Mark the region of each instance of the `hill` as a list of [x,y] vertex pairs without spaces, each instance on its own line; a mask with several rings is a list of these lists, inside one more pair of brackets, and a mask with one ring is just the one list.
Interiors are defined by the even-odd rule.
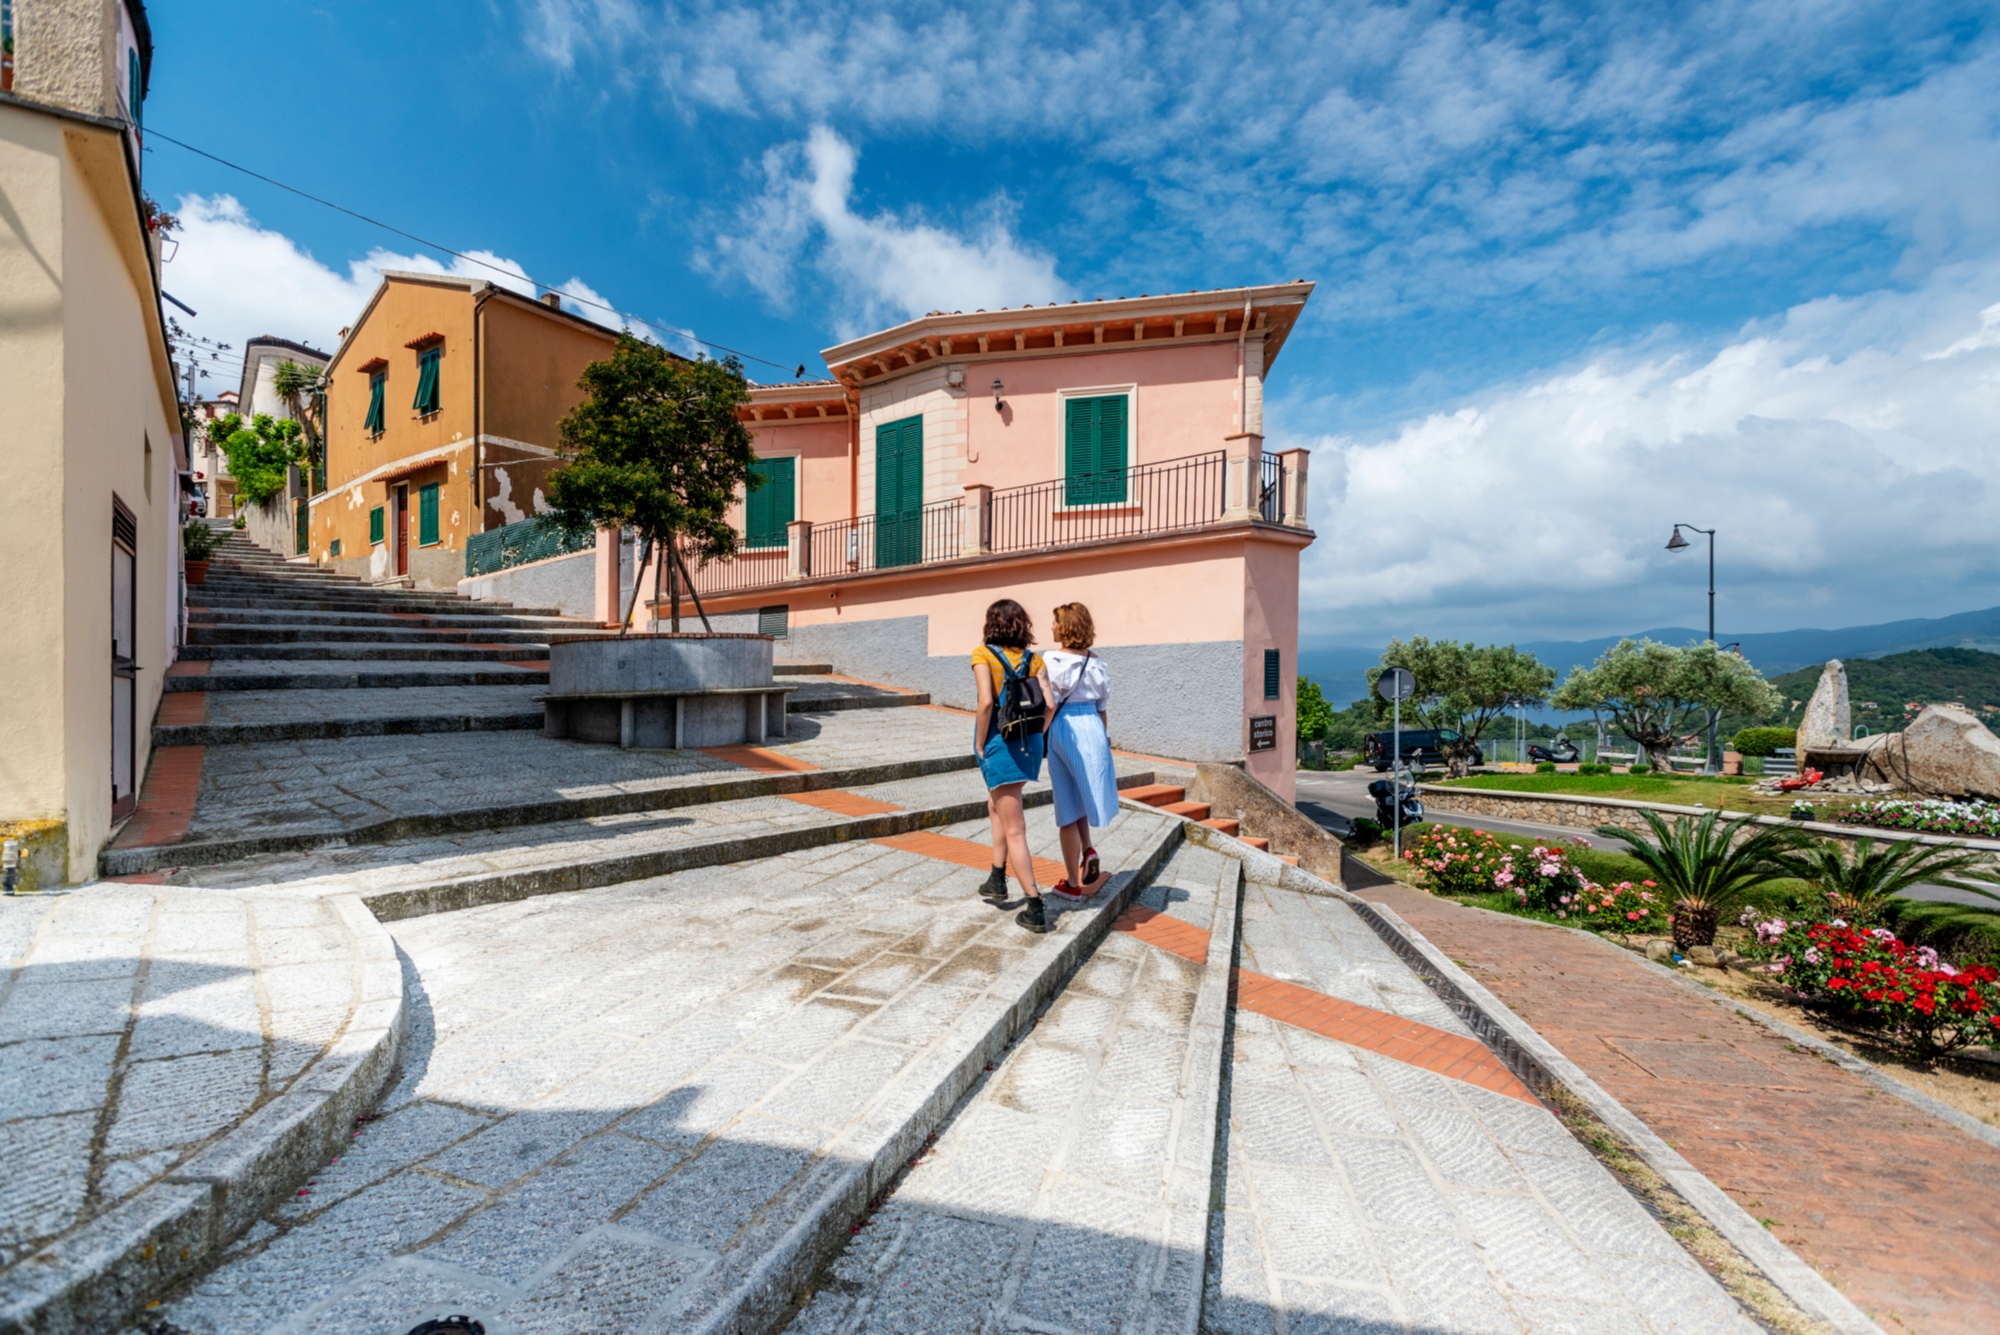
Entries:
[[[1827,659],[1840,658],[1849,664],[1850,685],[1855,682],[1856,660],[1879,660],[1923,650],[1944,649],[2000,651],[2000,606],[1938,618],[1924,618],[1837,629],[1809,629],[1736,635],[1725,628],[1720,634],[1721,644],[1740,643],[1743,654],[1769,678],[1810,667],[1815,674]],[[1341,645],[1305,631],[1300,646],[1300,670],[1320,683],[1328,699],[1337,708],[1365,692],[1365,669],[1379,663],[1380,649]],[[1572,667],[1587,664],[1626,635],[1579,641],[1515,641],[1522,650],[1532,652],[1564,677]],[[1706,638],[1703,630],[1684,627],[1665,627],[1631,633],[1630,638],[1680,645]],[[1855,694],[1853,698],[1882,700],[1881,695]],[[1897,689],[1871,688],[1895,697]],[[1924,698],[1911,693],[1901,701]],[[2000,696],[1986,697],[2000,703]]]
[[[1895,654],[1880,658],[1861,658],[1845,661],[1854,724],[1875,733],[1898,730],[1927,703],[1959,703],[1972,710],[1991,726],[2000,722],[2000,654],[1969,648],[1935,648]],[[1771,678],[1786,700],[1784,717],[1767,721],[1796,724],[1823,668],[1823,664]]]

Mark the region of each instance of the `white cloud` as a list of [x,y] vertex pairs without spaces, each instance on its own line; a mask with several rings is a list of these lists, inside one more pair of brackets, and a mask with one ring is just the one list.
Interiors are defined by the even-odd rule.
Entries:
[[[2000,523],[2000,337],[1992,337],[1998,307],[1977,308],[2000,289],[2000,265],[1945,273],[1921,291],[1813,302],[1709,352],[1604,353],[1560,374],[1490,391],[1454,411],[1433,413],[1380,437],[1323,439],[1313,455],[1313,521],[1321,539],[1307,554],[1302,595],[1308,637],[1360,643],[1445,623],[1525,639],[1703,622],[1706,576],[1702,552],[1674,557],[1661,550],[1674,522],[1718,528],[1718,619],[1723,632],[1930,615],[1990,603],[2000,558],[1992,538]],[[1948,360],[1927,352],[1977,326]]]
[[[203,395],[237,386],[245,341],[264,334],[281,337],[332,352],[342,328],[353,323],[376,288],[384,269],[444,274],[479,279],[532,296],[537,290],[520,263],[485,250],[470,251],[446,265],[427,255],[404,255],[380,247],[347,264],[344,274],[314,258],[289,237],[258,224],[234,196],[182,195],[177,204],[182,227],[173,260],[163,270],[164,287],[199,313],[196,317],[176,316],[190,332],[230,345],[223,365],[207,367]],[[597,306],[581,306],[576,297],[605,307],[611,304],[576,276],[556,289],[569,297],[567,308],[601,323],[618,324],[618,318]]]
[[802,142],[771,149],[763,159],[764,188],[717,238],[718,268],[740,274],[780,307],[790,304],[801,264],[811,264],[854,304],[842,322],[849,330],[920,315],[932,309],[969,309],[1049,301],[1068,294],[1050,257],[1020,244],[1007,227],[1004,201],[987,206],[991,218],[977,234],[967,238],[940,226],[886,212],[864,215],[853,204],[857,155],[851,144],[821,125]]

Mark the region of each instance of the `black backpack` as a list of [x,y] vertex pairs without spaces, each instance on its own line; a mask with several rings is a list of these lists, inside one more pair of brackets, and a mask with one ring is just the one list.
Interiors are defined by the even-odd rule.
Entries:
[[1039,682],[1025,670],[1032,657],[1023,649],[1020,669],[1012,666],[1003,650],[989,644],[988,648],[999,661],[1005,675],[994,705],[994,725],[999,734],[1008,741],[1020,741],[1043,732],[1047,721],[1047,706]]

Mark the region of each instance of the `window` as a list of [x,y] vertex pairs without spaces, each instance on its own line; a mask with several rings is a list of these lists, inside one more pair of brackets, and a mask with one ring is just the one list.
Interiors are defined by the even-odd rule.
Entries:
[[758,612],[758,633],[779,638],[786,638],[788,634],[788,604],[761,608]]
[[878,427],[876,441],[876,567],[883,568],[919,563],[923,558],[922,508],[923,474],[923,417],[915,416]]
[[419,487],[419,546],[437,545],[440,541],[438,504],[439,500],[439,484],[433,483]]
[[379,371],[370,376],[370,401],[363,429],[372,436],[379,436],[385,429],[385,401],[386,373]]
[[1065,504],[1070,506],[1124,503],[1127,498],[1127,425],[1130,400],[1123,394],[1065,400]]
[[762,485],[748,491],[746,499],[745,544],[747,548],[781,548],[787,546],[787,526],[796,516],[795,477],[796,460],[790,456],[759,459],[752,467],[753,474],[762,479]]
[[1280,651],[1276,649],[1265,649],[1263,655],[1264,699],[1269,700],[1281,699],[1281,688],[1282,680]]
[[141,64],[137,50],[128,50],[128,102],[133,126],[135,131],[143,132]]
[[385,539],[385,507],[377,506],[370,510],[369,525],[369,539],[372,544],[381,544]]
[[340,558],[342,545],[340,539],[336,538],[331,541],[329,549],[329,556],[333,558]]
[[421,415],[433,414],[440,410],[439,367],[442,349],[441,345],[427,348],[419,354],[419,380],[413,405],[414,411]]

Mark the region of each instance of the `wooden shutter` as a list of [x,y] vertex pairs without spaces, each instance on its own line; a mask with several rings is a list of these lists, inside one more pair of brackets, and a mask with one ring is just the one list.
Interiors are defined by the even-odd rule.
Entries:
[[762,485],[749,491],[746,498],[745,545],[750,548],[784,547],[787,542],[787,527],[796,516],[795,458],[785,456],[758,460],[752,470],[764,480]]
[[420,354],[418,386],[412,409],[422,416],[439,411],[441,403],[439,376],[441,348],[433,347]]
[[440,541],[439,530],[439,484],[432,483],[421,487],[419,491],[419,545],[435,545]]
[[876,563],[878,567],[913,564],[922,561],[923,452],[922,419],[919,415],[877,428],[876,491]]
[[1125,394],[1090,398],[1071,398],[1066,401],[1065,436],[1065,505],[1087,505],[1125,502],[1127,495],[1128,437],[1128,400]]
[[1265,649],[1263,653],[1263,676],[1264,698],[1268,700],[1276,700],[1281,698],[1282,675],[1281,670],[1281,655],[1279,649]]
[[386,379],[383,374],[377,373],[370,378],[370,401],[363,429],[370,434],[380,434],[385,428],[385,397]]
[[384,541],[385,529],[385,508],[380,505],[371,509],[369,520],[369,537],[371,544],[379,544]]

